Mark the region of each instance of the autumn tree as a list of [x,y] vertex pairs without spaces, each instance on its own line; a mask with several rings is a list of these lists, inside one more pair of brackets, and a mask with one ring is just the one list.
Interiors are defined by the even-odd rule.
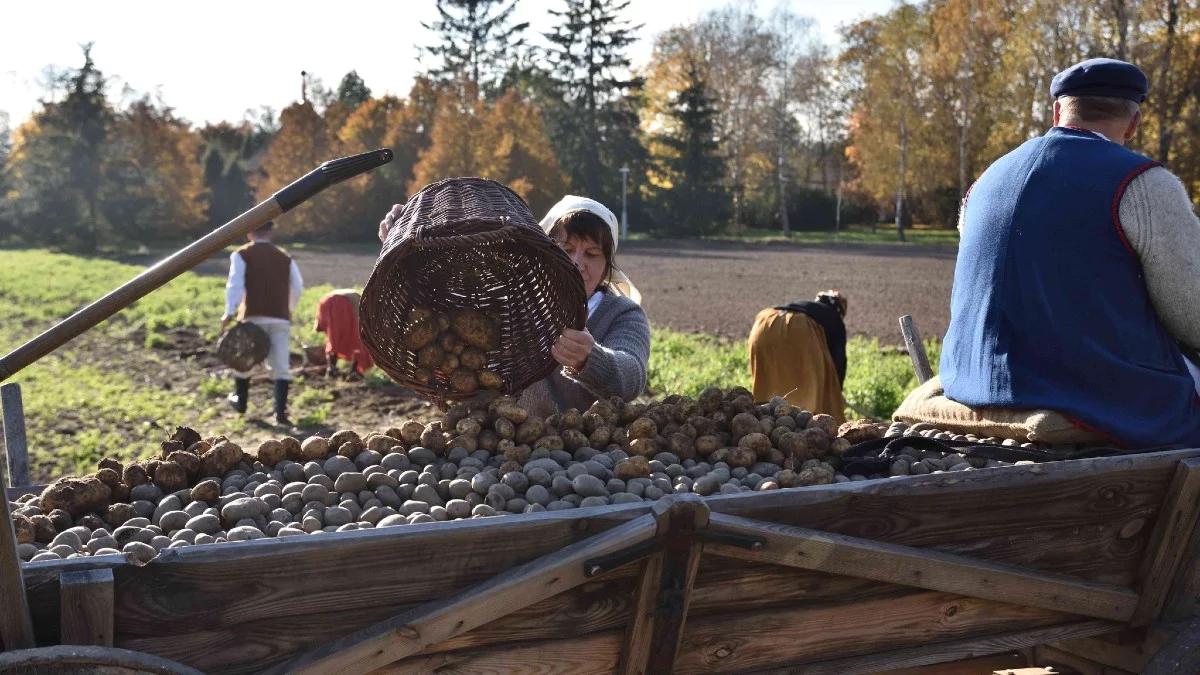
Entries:
[[[262,200],[327,160],[345,154],[336,136],[310,102],[297,102],[280,112],[280,128],[268,147],[262,161],[262,175],[256,182],[257,199]],[[312,199],[291,211],[281,220],[280,232],[288,236],[330,238],[346,236],[345,228],[349,225],[342,217],[342,207],[351,196],[355,179],[332,187],[322,192],[319,198]]]

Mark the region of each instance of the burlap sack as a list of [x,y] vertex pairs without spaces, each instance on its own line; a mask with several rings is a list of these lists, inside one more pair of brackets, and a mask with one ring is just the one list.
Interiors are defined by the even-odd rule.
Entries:
[[909,394],[893,415],[893,420],[910,424],[929,423],[943,430],[956,433],[1049,444],[1098,443],[1109,441],[1104,435],[1097,432],[1081,428],[1063,415],[1049,410],[1026,410],[995,408],[973,408],[946,398],[939,378],[935,376]]

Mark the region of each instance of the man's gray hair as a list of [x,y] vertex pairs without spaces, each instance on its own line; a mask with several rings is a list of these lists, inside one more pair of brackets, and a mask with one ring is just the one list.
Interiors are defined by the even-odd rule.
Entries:
[[1061,96],[1058,100],[1064,113],[1085,122],[1102,122],[1132,119],[1139,110],[1139,104],[1133,100],[1111,97],[1087,96]]

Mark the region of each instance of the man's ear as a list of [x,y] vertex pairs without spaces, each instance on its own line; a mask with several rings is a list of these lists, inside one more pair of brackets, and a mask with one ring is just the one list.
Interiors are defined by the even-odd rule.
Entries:
[[1134,137],[1142,119],[1142,114],[1140,110],[1138,110],[1130,121],[1128,126],[1124,134],[1124,140],[1129,141]]
[[1059,100],[1056,99],[1053,103],[1053,107],[1052,120],[1054,126],[1058,126],[1060,119],[1060,113],[1061,109]]

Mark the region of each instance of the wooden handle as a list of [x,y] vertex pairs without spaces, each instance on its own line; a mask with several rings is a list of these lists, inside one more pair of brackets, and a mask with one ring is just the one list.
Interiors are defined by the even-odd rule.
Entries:
[[933,372],[918,331],[911,315],[905,315],[899,318],[902,335],[908,352],[913,363],[914,369],[919,383],[924,383],[933,377]]
[[367,153],[328,161],[267,199],[167,258],[144,271],[128,282],[90,304],[0,359],[0,381],[4,381],[27,366],[200,263],[227,245],[308,199],[327,187],[390,162],[393,156],[391,149],[381,149]]

